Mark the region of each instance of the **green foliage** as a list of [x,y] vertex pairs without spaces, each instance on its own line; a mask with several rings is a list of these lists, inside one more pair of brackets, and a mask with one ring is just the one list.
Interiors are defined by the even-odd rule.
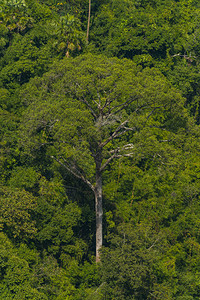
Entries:
[[102,281],[107,286],[104,290],[104,295],[101,299],[148,299],[149,292],[151,288],[153,281],[156,280],[152,267],[151,267],[155,261],[158,254],[157,249],[152,248],[152,245],[156,239],[156,233],[149,229],[139,226],[135,228],[124,225],[119,229],[120,235],[115,237],[110,247],[111,248],[103,249],[102,256],[102,264],[101,268],[102,276]]
[[[115,204],[114,216],[115,226],[109,233],[107,237],[108,246],[102,253],[102,270],[103,274],[102,283],[107,286],[101,299],[112,299],[112,297],[128,299],[135,295],[135,299],[150,299],[154,297],[160,299],[173,299],[194,297],[190,299],[198,299],[199,282],[193,278],[198,277],[199,267],[197,256],[199,249],[199,163],[198,165],[199,150],[194,138],[188,136],[180,151],[172,145],[160,145],[161,156],[152,158],[148,148],[145,159],[141,157],[136,166],[132,164],[131,159],[128,163],[122,160],[118,165],[113,165],[113,169],[109,171],[110,178],[114,178],[114,190],[110,189],[111,184],[107,178],[108,184],[105,188],[107,198]],[[152,275],[147,280],[148,285],[145,290],[145,278],[139,282],[141,268],[145,275],[145,267],[141,262],[138,268],[141,253],[148,253],[150,260],[147,264]],[[118,235],[116,235],[117,223],[123,223],[117,230]],[[136,251],[138,258],[133,259]],[[134,260],[129,262],[129,252],[130,258]],[[132,272],[135,264],[136,270]],[[131,286],[131,281],[136,286]],[[155,152],[159,151],[154,148]],[[150,155],[149,160],[147,154]]]
[[98,51],[103,51],[110,56],[114,56],[132,58],[137,62],[143,65],[155,65],[168,70],[172,62],[170,56],[180,52],[184,55],[184,52],[189,53],[188,43],[193,34],[193,32],[198,26],[196,17],[198,10],[192,1],[171,1],[167,0],[163,1],[124,1],[112,0],[107,3],[102,5],[96,17],[92,28],[91,39],[95,44]]
[[59,258],[63,266],[67,266],[69,264],[73,256],[76,260],[81,261],[84,254],[87,248],[86,243],[80,238],[76,237],[77,231],[81,221],[81,209],[74,203],[69,202],[66,196],[65,191],[63,186],[60,182],[56,180],[48,182],[45,178],[41,178],[39,182],[39,191],[38,206],[36,210],[37,220],[37,225],[38,231],[37,236],[37,240],[47,252]]
[[4,182],[7,177],[11,167],[16,164],[17,152],[15,146],[16,138],[16,134],[15,136],[17,124],[18,119],[14,114],[0,108],[0,124],[1,128],[0,133],[0,144],[1,148],[0,153],[0,165],[1,173],[0,177],[1,179],[1,183],[5,183]]
[[41,262],[35,266],[35,269],[33,275],[33,285],[40,291],[45,294],[45,299],[54,299],[58,300],[63,299],[72,299],[70,296],[74,294],[75,288],[71,283],[69,279],[65,270],[59,267],[55,258],[49,256],[45,256]]
[[36,233],[35,221],[32,218],[31,214],[36,207],[36,201],[34,197],[26,191],[17,189],[10,189],[6,187],[1,187],[1,192],[0,190],[1,196],[0,200],[1,206],[1,227],[6,234],[12,238],[17,239],[22,239],[32,238]]
[[64,16],[61,17],[51,12],[51,11],[47,6],[36,1],[29,1],[8,5],[4,2],[4,10],[1,12],[2,16],[2,21],[0,31],[1,36],[0,51],[2,48],[2,57],[0,61],[0,76],[3,87],[14,90],[24,83],[29,81],[30,78],[36,76],[40,76],[47,71],[54,58],[61,56],[77,55],[84,45],[84,37],[81,29],[80,22],[76,16],[68,13]]
[[0,232],[0,255],[1,259],[0,268],[0,276],[1,280],[0,287],[0,294],[3,299],[30,299],[34,300],[38,299],[43,300],[47,299],[45,295],[41,292],[40,292],[32,286],[32,278],[30,269],[27,261],[19,255],[17,249],[14,248],[12,244],[4,234]]
[[28,28],[32,27],[34,21],[32,17],[30,16],[30,12],[29,10],[26,2],[22,0],[21,1],[11,0],[1,0],[1,6],[0,15],[2,22],[2,26],[7,29],[8,29],[6,33],[4,30],[4,34],[9,32],[12,35],[13,32],[22,32]]
[[[199,274],[200,270],[199,256],[200,252],[199,223],[200,212],[199,197],[200,193],[199,134],[200,107],[199,102],[199,57],[200,53],[199,26],[199,4],[197,0],[149,0],[126,0],[92,1],[89,45],[85,46],[88,8],[88,1],[0,0],[0,202],[0,299],[78,300],[83,299],[167,299],[198,300],[200,288]],[[94,261],[94,229],[93,194],[80,179],[85,177],[95,186],[95,162],[99,143],[105,143],[102,153],[102,165],[106,163],[103,176],[104,218],[104,246],[101,253],[101,263],[96,265]],[[124,135],[119,129],[119,137],[108,140],[125,120]],[[79,174],[79,180],[69,173],[69,169]],[[108,161],[114,152],[117,159]],[[80,55],[83,50],[92,54]],[[94,55],[102,52],[104,56]]]
[[27,190],[33,190],[34,187],[36,187],[38,181],[39,175],[32,167],[25,168],[21,167],[17,167],[17,168],[13,170],[11,176],[9,180],[9,185],[14,188],[21,188]]
[[[140,137],[143,141],[144,135],[150,139],[165,139],[173,136],[172,132],[176,133],[179,127],[186,127],[187,115],[182,106],[183,101],[178,92],[173,89],[161,73],[154,69],[147,69],[142,72],[130,61],[126,60],[108,59],[102,57],[88,55],[72,60],[64,60],[60,64],[54,65],[51,71],[42,79],[35,79],[26,87],[22,93],[24,103],[31,103],[24,116],[22,142],[33,150],[48,149],[47,155],[60,159],[64,164],[70,160],[69,165],[74,164],[93,182],[95,164],[94,159],[98,144],[107,140],[124,120],[130,128],[130,134],[126,133],[128,139],[135,144],[141,144]],[[119,139],[118,146],[111,138],[102,155],[106,161],[111,150],[122,145],[121,151],[127,152],[123,148],[124,141]],[[106,121],[101,121],[100,111],[96,99],[104,106],[103,117]],[[109,109],[114,110],[111,118],[106,120]],[[122,106],[118,113],[114,113],[118,106]],[[131,105],[122,105],[129,99]],[[108,107],[109,100],[113,105]],[[168,131],[160,130],[159,126]],[[136,151],[135,157],[140,154]],[[142,145],[137,148],[142,149]]]

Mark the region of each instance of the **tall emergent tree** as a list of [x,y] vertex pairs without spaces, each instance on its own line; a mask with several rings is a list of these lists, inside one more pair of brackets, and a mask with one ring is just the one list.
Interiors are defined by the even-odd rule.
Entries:
[[[84,55],[74,59],[67,58],[52,67],[51,71],[47,73],[41,78],[35,78],[23,89],[22,98],[27,107],[23,117],[22,144],[36,151],[43,151],[72,174],[83,181],[94,192],[95,198],[96,220],[96,261],[100,261],[100,250],[103,242],[102,225],[103,210],[102,203],[102,176],[104,171],[114,159],[121,157],[134,157],[137,153],[137,147],[141,140],[142,133],[151,140],[152,134],[157,140],[168,141],[170,135],[174,134],[184,121],[182,106],[183,101],[180,95],[170,85],[162,74],[154,69],[148,69],[142,70],[129,60],[120,60],[116,58],[111,59],[101,56]],[[174,118],[173,127],[169,121]]]

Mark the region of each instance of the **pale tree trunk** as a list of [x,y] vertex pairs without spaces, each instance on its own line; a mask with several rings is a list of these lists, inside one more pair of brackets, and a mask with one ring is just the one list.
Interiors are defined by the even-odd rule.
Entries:
[[55,158],[57,157],[51,156],[51,158],[52,158],[65,168],[72,174],[76,177],[80,179],[89,186],[94,193],[95,197],[95,201],[96,221],[96,262],[100,262],[100,250],[102,246],[103,242],[103,232],[102,225],[103,217],[102,196],[102,149],[99,149],[99,151],[97,151],[97,155],[95,155],[96,173],[96,183],[94,187],[83,175],[78,172],[74,166],[73,170],[72,168],[67,166],[67,161],[64,160],[64,164],[60,159]]
[[88,44],[89,34],[90,23],[91,9],[91,0],[89,0],[89,4],[88,15],[88,21],[87,28],[86,41]]
[[101,165],[101,157],[100,159],[96,161],[96,183],[94,192],[95,196],[95,201],[96,221],[96,262],[99,262],[100,260],[100,250],[102,246],[103,242],[103,237],[102,226],[103,216],[102,197],[102,174],[100,169]]

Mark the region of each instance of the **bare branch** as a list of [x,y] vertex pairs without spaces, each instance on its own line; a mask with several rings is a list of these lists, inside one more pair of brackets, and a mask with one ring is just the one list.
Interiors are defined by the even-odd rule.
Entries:
[[134,127],[132,128],[124,127],[125,131],[136,131],[136,128]]
[[180,53],[179,53],[177,54],[175,54],[170,57],[182,56],[181,55]]
[[125,150],[133,149],[134,147],[134,145],[132,144],[127,144],[123,146],[122,149]]
[[120,151],[132,149],[134,148],[134,145],[132,144],[126,144],[128,145],[124,145],[121,149],[119,147],[115,149],[110,151],[111,155],[112,153],[114,154],[110,156],[102,166],[100,170],[101,171],[103,171],[106,167],[114,158],[126,157],[130,157],[135,153],[120,154],[119,155]]
[[100,169],[101,172],[105,169],[114,158],[128,157],[132,157],[134,154],[135,153],[121,154],[117,154],[117,152],[115,153],[109,158],[107,160]]
[[117,148],[113,150],[109,151],[110,154],[118,152],[122,150],[127,150],[135,148],[134,147],[134,145],[132,144],[128,144],[124,145],[120,150],[120,147]]
[[99,289],[100,289],[107,283],[105,282],[101,283],[101,284],[94,292],[94,293],[91,294],[94,295],[98,293]]
[[101,165],[100,171],[102,172],[111,161],[115,158],[116,158],[116,153],[114,153],[111,157],[107,159],[107,160],[103,165],[102,167]]
[[[108,106],[106,105],[110,105],[112,102],[113,101],[108,101],[110,100],[106,98],[106,100],[103,106],[102,107],[102,111],[104,111],[104,109]],[[109,111],[109,113],[110,113],[110,112]]]
[[130,153],[126,154],[118,154],[115,156],[116,158],[127,157],[131,157],[135,154],[133,153]]
[[[124,122],[120,124],[110,137],[104,142],[99,145],[102,149],[106,144],[107,144],[113,139],[117,137],[119,135],[117,135],[122,128],[123,130],[124,125],[129,121],[127,120],[124,121]],[[125,130],[123,133],[126,132]]]
[[184,58],[189,60],[198,58],[198,56],[194,56],[183,54],[185,55],[181,55],[180,53],[176,54],[175,54],[170,57],[177,57],[175,56],[183,57],[184,57]]
[[158,299],[159,299],[156,295],[150,292],[149,293],[153,298]]
[[120,151],[120,148],[119,147],[113,150],[109,151],[110,154],[115,153]]
[[[99,146],[103,148],[103,147],[113,139],[114,139],[124,134],[128,131],[135,131],[136,129],[135,127],[133,128],[124,127],[123,124],[127,122],[128,122],[128,120],[124,122],[115,130],[115,131],[105,142],[100,144]],[[122,130],[122,131],[119,130],[123,129]]]
[[124,130],[120,132],[115,135],[114,138],[116,138],[126,133],[128,130]]
[[[106,98],[106,99],[105,103],[102,108],[102,111],[114,101],[118,98],[116,96],[115,98],[111,100],[112,99]],[[111,110],[110,108],[109,111],[109,115],[111,111]]]
[[84,177],[74,166],[73,170],[72,167],[67,166],[65,163],[67,163],[67,161],[62,158],[65,162],[64,164],[61,160],[53,156],[50,157],[53,159],[61,165],[66,169],[72,174],[76,177],[80,179],[90,187],[91,190],[92,188],[93,193],[95,189],[94,187],[87,178]]
[[160,237],[158,237],[154,242],[147,250],[149,250],[153,247],[154,247],[156,243],[160,240]]

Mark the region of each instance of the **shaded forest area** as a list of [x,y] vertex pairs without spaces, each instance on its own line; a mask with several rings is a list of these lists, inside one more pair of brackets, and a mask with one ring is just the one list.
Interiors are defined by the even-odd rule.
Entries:
[[130,299],[141,300],[200,300],[200,130],[200,5],[198,0],[69,0],[62,2],[55,0],[0,0],[0,230],[0,299],[5,300],[17,299],[48,300],[126,300]]

